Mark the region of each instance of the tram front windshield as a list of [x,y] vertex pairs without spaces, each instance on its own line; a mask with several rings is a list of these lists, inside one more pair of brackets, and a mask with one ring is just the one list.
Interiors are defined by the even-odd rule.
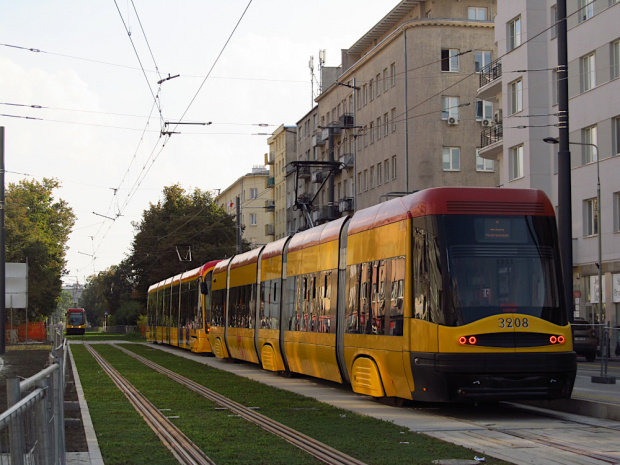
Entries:
[[566,324],[566,316],[561,304],[562,299],[558,286],[558,266],[557,247],[554,241],[555,224],[553,218],[533,216],[505,216],[499,217],[477,216],[445,216],[443,227],[448,264],[452,318],[446,318],[453,324],[466,324],[495,314],[516,313],[538,317],[556,324]]
[[84,323],[84,313],[78,313],[70,312],[72,313],[68,313],[68,316],[69,324],[75,326],[83,325]]

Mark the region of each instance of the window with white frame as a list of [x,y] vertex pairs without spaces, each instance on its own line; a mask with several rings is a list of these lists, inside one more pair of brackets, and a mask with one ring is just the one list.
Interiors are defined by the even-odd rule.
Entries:
[[479,156],[479,151],[480,150],[476,149],[476,170],[479,172],[494,172],[495,168],[494,167],[494,160],[491,160],[483,158]]
[[507,23],[507,46],[508,52],[520,46],[521,44],[521,20],[520,15]]
[[357,193],[360,194],[362,193],[362,172],[358,172],[358,176],[357,184],[358,188],[357,189]]
[[581,91],[582,93],[590,90],[596,86],[596,75],[595,56],[595,52],[580,58],[580,77]]
[[552,5],[554,6],[551,6],[550,14],[551,24],[551,37],[552,39],[556,37],[557,37],[557,5]]
[[441,49],[441,70],[447,72],[459,72],[459,49]]
[[380,163],[378,163],[376,168],[377,186],[378,186],[382,184],[382,166],[381,161]]
[[443,147],[442,156],[443,171],[460,171],[460,148],[456,147]]
[[593,236],[598,234],[598,219],[597,198],[591,198],[583,201],[583,231],[584,237]]
[[365,84],[364,84],[362,89],[363,93],[363,105],[366,105],[368,102],[368,86]]
[[396,155],[393,155],[392,158],[392,179],[396,179],[397,177],[397,160]]
[[620,40],[616,40],[616,41],[610,44],[611,60],[611,73],[610,78],[615,79],[620,77]]
[[582,160],[584,165],[591,163],[597,162],[597,126],[595,125],[585,128],[583,128],[581,132],[582,144]]
[[392,87],[396,85],[396,67],[395,63],[392,63],[390,66],[391,81],[391,85]]
[[523,94],[522,96],[523,83],[521,79],[520,79],[509,84],[509,94],[510,102],[509,114],[511,115],[522,111],[523,107]]
[[364,191],[367,191],[369,187],[368,178],[368,171],[366,168],[363,172]]
[[377,74],[375,79],[376,91],[376,95],[377,97],[380,96],[382,88],[381,83],[381,75],[379,74]]
[[376,120],[376,136],[377,140],[381,139],[382,135],[382,128],[381,117],[378,117]]
[[483,21],[487,20],[487,8],[483,7],[468,7],[468,19],[471,20],[478,20]]
[[250,188],[250,199],[257,199],[258,197],[258,188]]
[[579,11],[578,16],[580,22],[586,21],[594,16],[594,4],[595,0],[578,0],[578,7]]
[[510,181],[518,179],[524,177],[524,168],[523,149],[523,145],[513,147],[509,149],[509,179]]
[[374,143],[374,123],[372,120],[369,124],[369,132],[370,144]]
[[487,101],[478,99],[476,99],[475,106],[475,117],[476,121],[481,121],[486,119],[491,120],[493,119],[493,104],[491,101]]
[[370,168],[370,187],[372,190],[375,186],[375,167],[373,164]]
[[383,82],[384,92],[388,91],[389,87],[388,73],[388,69],[386,67],[383,71]]
[[384,162],[384,173],[385,183],[388,183],[390,179],[389,160],[390,159],[385,159]]
[[250,216],[250,225],[252,226],[256,226],[257,224],[257,215],[255,213],[251,213]]
[[490,64],[492,60],[492,51],[475,51],[475,72],[481,72],[483,68],[484,68]]
[[369,83],[369,99],[370,101],[374,100],[375,87],[374,84],[374,79],[371,79]]
[[457,97],[446,96],[442,96],[442,109],[441,116],[442,120],[446,120],[449,118],[454,118],[458,120],[459,116],[459,98]]
[[394,132],[396,131],[396,108],[392,108],[391,111],[391,115],[392,127],[391,131]]
[[388,136],[389,132],[389,118],[388,113],[385,113],[383,116],[383,134],[386,138]]

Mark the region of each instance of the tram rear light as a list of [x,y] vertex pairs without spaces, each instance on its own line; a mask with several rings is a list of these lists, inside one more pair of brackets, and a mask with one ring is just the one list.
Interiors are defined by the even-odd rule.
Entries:
[[459,343],[462,345],[468,344],[467,343],[467,338],[465,336],[461,336],[459,339]]
[[476,337],[472,336],[468,339],[469,344],[474,345],[478,342],[477,341]]
[[557,337],[552,335],[550,338],[550,339],[551,344],[555,344],[559,341],[557,341]]
[[565,340],[564,336],[559,335],[557,341],[558,339],[558,343],[562,344],[566,341]]

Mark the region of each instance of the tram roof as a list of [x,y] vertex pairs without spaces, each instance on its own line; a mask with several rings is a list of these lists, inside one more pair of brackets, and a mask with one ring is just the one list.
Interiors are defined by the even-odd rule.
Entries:
[[307,230],[294,235],[289,244],[288,251],[291,252],[307,248],[316,245],[340,239],[339,238],[342,227],[349,217],[347,216],[341,218]]
[[264,248],[263,252],[261,256],[261,260],[266,260],[273,257],[277,256],[282,255],[285,247],[291,236],[288,236],[273,242],[267,244]]

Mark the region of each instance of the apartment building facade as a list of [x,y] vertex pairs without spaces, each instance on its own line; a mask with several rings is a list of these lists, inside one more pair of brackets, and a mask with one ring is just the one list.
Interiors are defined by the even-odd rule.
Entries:
[[236,217],[238,205],[240,210],[241,225],[243,229],[242,237],[250,243],[252,248],[259,247],[274,240],[275,233],[274,222],[274,189],[269,186],[270,171],[263,166],[253,167],[252,172],[238,178],[233,184],[222,190],[215,200],[216,204],[230,214]]
[[[308,167],[305,179],[298,191],[315,200],[312,206],[312,221],[326,221],[410,192],[436,186],[497,186],[500,180],[494,162],[477,156],[480,130],[493,116],[492,102],[477,101],[478,80],[477,71],[490,62],[495,54],[493,18],[495,3],[483,0],[464,2],[453,0],[418,1],[403,0],[350,48],[342,51],[342,65],[336,69],[336,82],[323,82],[323,91],[316,99],[317,106],[298,122],[298,159],[316,162]],[[294,215],[294,221],[305,223],[301,210]],[[328,176],[334,170],[333,186]]]
[[[567,0],[569,116],[569,136],[571,157],[573,278],[573,296],[574,314],[592,321],[610,321],[613,327],[620,323],[620,155],[620,28],[620,6],[618,0]],[[494,100],[502,110],[500,118],[481,134],[481,155],[496,162],[500,176],[500,184],[505,187],[534,188],[544,190],[558,208],[558,160],[557,145],[546,144],[543,139],[558,136],[557,21],[556,0],[537,1],[515,0],[510,2],[499,2],[495,25],[496,43],[500,60],[489,66],[481,75],[479,98]],[[603,306],[599,306],[598,289],[599,238],[601,246]],[[599,207],[597,197],[600,184],[600,232],[598,224]]]
[[274,223],[275,240],[285,237],[287,234],[287,185],[286,166],[292,161],[296,160],[297,147],[296,142],[297,126],[290,126],[280,125],[268,139],[269,151],[266,155],[266,163],[269,167],[270,175],[267,185],[273,187],[274,193]]

